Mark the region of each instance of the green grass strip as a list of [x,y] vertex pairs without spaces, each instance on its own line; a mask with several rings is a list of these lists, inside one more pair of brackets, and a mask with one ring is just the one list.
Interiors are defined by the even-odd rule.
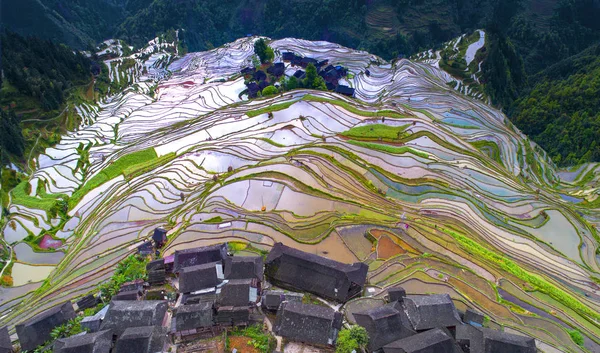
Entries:
[[583,316],[596,321],[600,320],[600,313],[593,311],[571,295],[555,286],[540,276],[526,271],[513,261],[508,258],[495,253],[469,238],[453,231],[444,229],[444,232],[452,236],[457,242],[462,247],[468,252],[475,255],[479,258],[484,259],[496,265],[503,270],[534,286],[539,291],[548,295],[562,304]]
[[58,198],[62,195],[43,194],[42,197],[33,197],[29,195],[28,190],[28,185],[29,181],[25,180],[18,184],[11,192],[12,198],[12,202],[26,207],[28,208],[44,210],[44,211],[48,212],[57,204]]
[[354,127],[349,130],[340,134],[343,136],[351,138],[369,138],[373,139],[380,138],[391,140],[400,139],[405,136],[405,130],[410,124],[399,126],[390,126],[382,124],[376,124],[372,125],[365,125]]
[[140,168],[147,167],[151,161],[152,162],[158,158],[154,148],[146,149],[131,153],[121,157],[105,168],[99,173],[93,177],[73,194],[69,201],[69,207],[70,209],[77,205],[86,194],[90,191],[120,175],[124,175],[125,170],[128,169],[131,174],[137,170],[135,167],[140,166]]
[[143,174],[154,169],[159,166],[163,165],[170,161],[176,157],[176,152],[170,152],[170,153],[154,159],[127,167],[123,170],[123,174],[126,178],[131,179]]
[[283,103],[271,105],[262,108],[257,110],[249,111],[245,114],[249,117],[255,117],[259,115],[271,112],[278,111],[286,109],[292,105],[293,104],[297,102],[297,100],[293,100],[295,101],[291,101]]
[[395,146],[383,144],[368,142],[359,141],[353,140],[348,140],[347,142],[354,145],[375,150],[381,151],[394,154],[399,154],[410,153],[417,156],[424,158],[429,158],[428,154],[414,149],[406,146]]
[[352,113],[363,116],[368,117],[387,117],[401,119],[408,117],[391,110],[367,111],[358,109],[347,102],[342,100],[335,99],[331,99],[315,96],[309,94],[304,96],[301,100],[308,101],[327,103],[333,104],[341,107]]

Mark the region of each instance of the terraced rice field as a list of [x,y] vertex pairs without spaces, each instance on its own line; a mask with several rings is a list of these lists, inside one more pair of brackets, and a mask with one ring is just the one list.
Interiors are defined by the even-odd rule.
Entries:
[[[592,225],[600,223],[600,212],[592,207],[598,195],[596,166],[559,174],[544,152],[513,127],[501,112],[446,85],[448,75],[433,65],[402,60],[390,64],[372,55],[325,42],[286,39],[270,42],[277,55],[287,50],[347,67],[353,76],[348,82],[357,89],[355,100],[329,92],[297,90],[262,99],[246,101],[240,69],[250,64],[254,38],[245,38],[210,51],[177,57],[160,50],[144,61],[135,55],[136,69],[131,72],[129,87],[94,107],[80,108],[88,124],[62,138],[60,143],[40,157],[30,179],[30,197],[13,198],[10,210],[14,227],[4,228],[4,239],[13,246],[20,286],[1,290],[1,323],[15,324],[59,302],[84,295],[110,276],[117,262],[127,256],[159,225],[169,229],[165,256],[179,249],[226,241],[241,241],[267,251],[276,241],[343,262],[366,261],[370,267],[368,295],[380,296],[383,288],[402,283],[409,293],[449,293],[460,308],[477,307],[496,324],[535,336],[543,346],[565,351],[600,351],[600,264],[597,256],[598,236]],[[65,242],[53,253],[41,253],[24,242],[49,233]],[[46,209],[34,207],[43,200],[67,203],[69,217],[53,217]],[[566,329],[578,328],[587,339],[583,348],[570,341]],[[564,199],[564,194],[583,200],[577,204]],[[379,130],[387,131],[381,139],[370,135]],[[33,271],[33,266],[43,266],[43,271]]]

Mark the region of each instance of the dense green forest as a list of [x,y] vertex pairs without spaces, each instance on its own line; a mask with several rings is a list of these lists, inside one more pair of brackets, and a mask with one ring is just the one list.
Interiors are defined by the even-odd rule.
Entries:
[[[88,85],[91,80],[91,61],[81,54],[64,45],[33,37],[26,38],[13,33],[3,33],[0,38],[2,42],[2,69],[4,77],[2,81],[0,93],[0,104],[2,111],[0,122],[1,129],[0,136],[0,157],[3,163],[8,162],[10,155],[20,161],[31,143],[43,132],[45,142],[54,139],[56,134],[63,127],[61,122],[52,120],[59,115],[69,94],[80,85]],[[24,124],[24,119],[32,119],[31,123]]]
[[600,161],[600,129],[598,112],[599,104],[599,80],[598,43],[600,36],[600,2],[591,0],[562,0],[557,2],[551,15],[543,21],[524,14],[525,1],[514,0],[504,2],[494,9],[492,17],[487,25],[487,55],[482,67],[485,90],[494,105],[502,107],[514,124],[547,151],[555,163],[563,167],[591,161]]

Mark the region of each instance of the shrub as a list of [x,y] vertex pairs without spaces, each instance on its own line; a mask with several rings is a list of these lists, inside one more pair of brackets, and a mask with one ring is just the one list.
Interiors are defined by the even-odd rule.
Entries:
[[336,348],[336,353],[350,353],[353,351],[357,351],[361,348],[365,348],[368,343],[369,338],[366,330],[362,327],[357,325],[353,325],[348,329],[344,329],[339,332]]
[[568,332],[571,338],[577,345],[582,346],[584,345],[584,338],[582,334],[579,330],[575,329],[571,330],[568,331]]
[[12,287],[13,285],[13,278],[9,275],[3,275],[0,279],[0,286],[8,287]]
[[265,87],[262,92],[262,96],[267,96],[277,94],[278,92],[277,88],[271,85],[270,85],[266,87]]

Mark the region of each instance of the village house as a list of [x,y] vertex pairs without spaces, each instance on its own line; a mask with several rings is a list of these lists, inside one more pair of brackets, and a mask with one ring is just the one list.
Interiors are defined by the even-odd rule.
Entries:
[[354,314],[354,318],[357,324],[365,328],[369,336],[369,340],[368,347],[369,351],[376,351],[382,348],[386,345],[403,338],[416,334],[412,328],[406,315],[397,301],[383,306],[377,307],[360,312]]
[[302,302],[303,293],[285,292],[281,290],[269,290],[262,293],[261,304],[264,309],[270,311],[277,311],[281,303],[285,301],[291,302],[292,301],[298,302]]
[[275,324],[273,330],[276,334],[289,340],[322,346],[327,346],[334,345],[336,341],[338,333],[342,325],[342,314],[329,307],[318,305],[308,304],[304,304],[296,302],[283,302],[278,310]]
[[167,231],[163,228],[159,227],[154,230],[152,238],[154,242],[155,248],[158,249],[162,248],[167,241]]
[[64,302],[22,323],[16,325],[16,330],[22,350],[33,350],[40,345],[51,339],[51,332],[55,327],[63,324],[76,317],[75,311],[71,302]]
[[54,343],[53,353],[109,353],[111,349],[113,337],[111,330],[106,330],[93,333],[85,333],[65,338],[59,339]]
[[184,267],[179,270],[179,291],[182,293],[190,293],[209,288],[213,288],[220,284],[224,279],[222,262],[212,262],[193,266]]
[[422,353],[426,352],[445,353],[462,353],[460,347],[454,342],[450,333],[439,328],[435,328],[418,334],[403,338],[388,344],[383,347],[383,353]]
[[365,283],[368,269],[367,265],[361,262],[346,264],[308,253],[286,246],[281,243],[276,243],[269,254],[265,264],[265,273],[273,285],[293,290],[307,291],[322,297],[340,302],[344,302],[360,294]]
[[181,268],[191,266],[223,261],[227,256],[227,242],[219,244],[176,251],[174,255],[174,272],[178,272]]
[[127,327],[122,334],[117,340],[113,353],[148,353],[165,352],[167,349],[168,337],[167,332],[167,328],[162,326],[143,326],[139,327]]
[[154,326],[162,326],[165,320],[168,306],[166,301],[145,300],[143,301],[111,301],[110,306],[102,323],[100,329],[103,330],[111,329],[114,335],[119,336],[129,327]]
[[462,325],[462,322],[452,300],[448,294],[437,294],[433,295],[410,295],[403,298],[403,304],[413,329],[418,332],[421,331],[444,327],[453,331],[457,325]]
[[188,335],[197,333],[199,329],[211,328],[214,324],[213,319],[213,302],[204,302],[199,304],[181,305],[176,309],[172,322],[172,332],[179,335]]
[[8,329],[5,325],[4,327],[0,328],[0,353],[9,353],[13,352],[11,339],[9,334]]
[[228,257],[224,260],[224,275],[225,279],[256,279],[262,282],[264,279],[264,262],[262,256],[234,256]]

